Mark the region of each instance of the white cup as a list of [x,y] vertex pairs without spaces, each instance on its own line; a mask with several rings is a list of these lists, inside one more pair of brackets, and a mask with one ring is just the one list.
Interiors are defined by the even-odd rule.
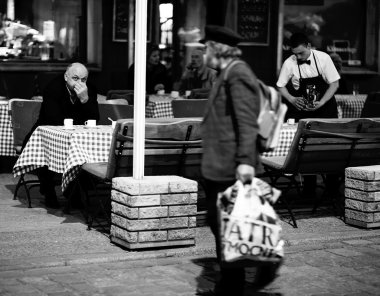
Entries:
[[295,124],[295,119],[293,118],[289,118],[287,121],[288,124]]
[[64,119],[64,127],[67,129],[72,129],[73,127],[73,119],[69,118],[65,118],[67,119]]
[[165,94],[165,90],[158,90],[157,93],[159,95],[164,95]]
[[186,90],[185,92],[185,96],[188,97],[191,95],[191,90]]
[[177,91],[172,91],[171,93],[171,97],[174,98],[178,98],[179,96],[179,92]]
[[91,120],[93,119],[85,121],[85,126],[90,127],[96,127],[96,120]]

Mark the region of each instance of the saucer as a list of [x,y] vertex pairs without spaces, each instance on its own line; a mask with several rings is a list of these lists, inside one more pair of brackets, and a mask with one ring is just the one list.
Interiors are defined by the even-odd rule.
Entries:
[[88,126],[84,125],[84,128],[87,129],[94,129],[99,127],[97,126]]

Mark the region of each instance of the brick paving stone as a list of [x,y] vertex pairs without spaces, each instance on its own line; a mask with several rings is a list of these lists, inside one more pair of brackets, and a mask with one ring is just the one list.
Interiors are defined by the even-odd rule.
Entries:
[[7,292],[11,293],[13,295],[17,295],[23,293],[36,293],[38,296],[39,292],[38,289],[35,288],[31,285],[25,285],[21,284],[19,285],[11,286],[7,286],[4,290]]
[[357,240],[346,240],[342,241],[343,243],[351,245],[366,245],[373,244],[373,241],[369,240],[359,239],[355,239]]
[[380,244],[372,244],[370,247],[377,250],[380,250]]
[[46,294],[49,296],[73,296],[73,294],[72,293],[68,291],[63,291],[65,292],[53,292]]
[[82,295],[85,294],[93,295],[94,294],[99,290],[92,286],[87,283],[72,283],[70,286],[70,290],[71,290],[78,293]]
[[62,275],[55,275],[49,276],[50,280],[60,283],[65,284],[65,283],[69,284],[74,283],[79,283],[83,282],[82,276],[79,274],[64,274]]
[[337,249],[329,249],[328,252],[329,252],[346,257],[360,256],[364,255],[360,252],[357,252],[357,251],[344,248],[339,248]]
[[34,287],[42,292],[47,294],[51,293],[60,292],[66,292],[67,290],[64,286],[54,283],[50,283],[48,284],[35,284]]

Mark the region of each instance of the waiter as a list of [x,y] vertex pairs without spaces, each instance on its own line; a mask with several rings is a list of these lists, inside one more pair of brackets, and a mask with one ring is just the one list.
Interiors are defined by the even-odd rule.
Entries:
[[[290,39],[290,44],[293,55],[286,59],[281,69],[279,77],[276,84],[285,100],[284,100],[288,107],[288,110],[285,119],[294,118],[296,122],[304,118],[338,118],[337,104],[334,95],[339,87],[339,81],[340,77],[330,56],[326,53],[316,50],[312,50],[307,37],[301,33],[294,33]],[[328,195],[339,196],[339,175],[331,174],[327,174],[325,182]],[[304,176],[304,181],[303,196],[311,198],[315,197],[316,191],[316,175]]]
[[303,118],[337,118],[337,104],[334,95],[338,88],[340,76],[336,69],[330,56],[326,53],[316,50],[312,50],[309,42],[306,36],[301,33],[294,33],[290,39],[290,44],[293,55],[286,59],[282,66],[278,80],[276,85],[284,98],[288,108],[286,119],[293,118],[297,121]]

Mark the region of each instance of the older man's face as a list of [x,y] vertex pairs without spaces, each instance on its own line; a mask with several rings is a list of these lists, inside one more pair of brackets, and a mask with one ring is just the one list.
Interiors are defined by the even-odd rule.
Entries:
[[86,84],[88,76],[88,72],[86,68],[85,67],[77,66],[72,66],[65,74],[65,80],[69,89],[74,90],[75,85],[81,85]]
[[198,50],[195,50],[191,55],[191,67],[198,69],[198,68],[202,67],[204,63],[203,56],[203,52]]

